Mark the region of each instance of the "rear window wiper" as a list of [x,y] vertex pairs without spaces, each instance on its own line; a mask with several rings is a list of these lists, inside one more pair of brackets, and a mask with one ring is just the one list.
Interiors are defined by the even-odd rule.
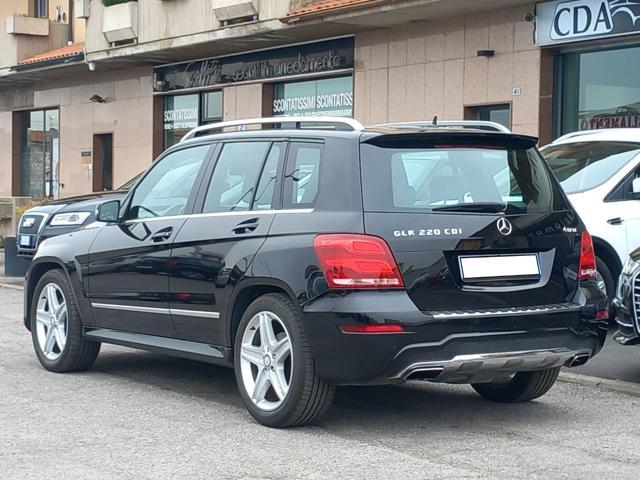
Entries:
[[467,204],[459,204],[449,205],[437,207],[432,208],[432,211],[442,211],[465,212],[485,212],[492,213],[505,212],[508,206],[504,203],[469,203]]

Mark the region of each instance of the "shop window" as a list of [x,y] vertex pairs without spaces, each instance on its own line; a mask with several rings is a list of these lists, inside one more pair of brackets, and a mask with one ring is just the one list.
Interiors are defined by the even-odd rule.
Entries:
[[191,95],[167,96],[164,100],[164,146],[167,148],[178,143],[182,137],[192,129],[199,125],[200,111],[200,98],[198,94]]
[[495,105],[488,105],[465,107],[465,119],[470,120],[489,121],[501,124],[507,128],[511,128],[511,109],[510,104],[497,104]]
[[164,97],[164,111],[163,115],[164,125],[164,148],[167,148],[178,143],[182,137],[192,129],[200,125],[214,122],[221,121],[223,116],[222,93],[220,90],[211,92],[182,95],[168,96]]
[[273,116],[330,116],[351,117],[353,113],[353,83],[352,76],[341,77],[275,84],[274,89]]
[[59,194],[59,111],[56,109],[22,112],[21,153],[21,192],[22,196],[41,197],[52,197],[57,198]]
[[613,128],[640,127],[640,63],[640,47],[632,47],[583,52],[570,52],[559,56],[560,95],[555,96],[559,99],[560,120],[556,133],[563,134],[578,130]]
[[203,106],[202,123],[208,123],[221,121],[223,116],[222,93],[221,91],[215,91],[202,94]]

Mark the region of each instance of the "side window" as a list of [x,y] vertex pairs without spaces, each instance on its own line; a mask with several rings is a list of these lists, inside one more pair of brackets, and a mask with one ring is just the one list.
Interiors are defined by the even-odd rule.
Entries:
[[225,144],[219,156],[207,192],[203,212],[210,213],[249,210],[257,181],[270,146],[270,142],[239,142]]
[[270,150],[259,180],[252,208],[255,210],[268,210],[274,208],[273,203],[275,199],[275,192],[279,191],[278,184],[279,186],[278,178],[284,147],[279,144],[273,144]]
[[319,187],[321,156],[322,158],[323,145],[311,143],[292,143],[291,145],[287,167],[287,173],[285,179],[285,206],[290,208],[305,207],[312,207],[315,203]]
[[167,155],[154,165],[152,169],[140,183],[134,192],[128,216],[129,219],[146,218],[165,216],[180,215],[184,213],[187,202],[196,180],[201,167],[210,149],[210,145],[204,145],[180,150]]

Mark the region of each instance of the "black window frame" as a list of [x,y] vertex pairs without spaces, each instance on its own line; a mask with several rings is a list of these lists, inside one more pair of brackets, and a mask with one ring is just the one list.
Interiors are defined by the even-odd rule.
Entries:
[[[287,153],[284,180],[282,183],[282,208],[286,210],[293,210],[315,208],[318,202],[323,181],[322,175],[323,171],[322,162],[323,164],[326,148],[324,140],[310,139],[291,139],[289,145]],[[312,145],[320,147],[320,156],[318,174],[318,182],[317,193],[313,202],[296,204],[292,203],[293,187],[293,181],[289,178],[294,169],[296,160],[295,155],[298,145]]]
[[282,152],[280,157],[277,175],[277,180],[280,185],[274,189],[274,197],[271,210],[280,210],[282,207],[282,186],[284,182],[284,174],[289,148],[289,139],[282,138],[248,137],[250,138],[233,138],[217,142],[206,169],[202,174],[202,178],[194,204],[194,213],[214,215],[217,213],[223,213],[230,214],[227,212],[205,212],[204,209],[209,187],[211,182],[221,154],[225,145],[231,143],[245,143],[250,142],[269,143],[266,153],[261,163],[259,172],[251,199],[249,210],[239,210],[235,213],[242,214],[247,214],[243,212],[263,212],[267,210],[254,210],[255,195],[264,169],[271,150],[275,144],[280,144],[282,148]]

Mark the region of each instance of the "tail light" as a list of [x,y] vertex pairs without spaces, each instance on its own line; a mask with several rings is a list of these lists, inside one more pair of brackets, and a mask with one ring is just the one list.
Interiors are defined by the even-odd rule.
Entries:
[[317,236],[314,240],[314,248],[324,275],[330,288],[340,289],[387,288],[404,288],[404,283],[395,260],[387,244],[383,239],[374,236],[351,234],[326,234]]
[[596,259],[591,236],[587,231],[583,231],[581,235],[580,257],[579,264],[579,280],[591,280],[596,278]]

